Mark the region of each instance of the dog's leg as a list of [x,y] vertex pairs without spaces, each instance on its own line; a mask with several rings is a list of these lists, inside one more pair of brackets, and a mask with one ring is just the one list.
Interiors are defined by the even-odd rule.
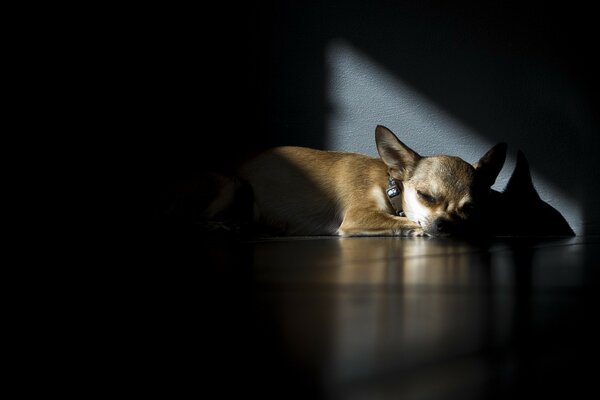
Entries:
[[340,236],[427,236],[419,225],[404,217],[399,217],[379,211],[375,211],[367,209],[349,209],[346,213],[338,232]]

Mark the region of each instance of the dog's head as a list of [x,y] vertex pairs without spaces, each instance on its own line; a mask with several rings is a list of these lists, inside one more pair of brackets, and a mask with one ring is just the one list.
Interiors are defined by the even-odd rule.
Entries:
[[422,157],[403,143],[388,129],[379,125],[376,129],[376,145],[381,158],[388,167],[389,173],[403,189],[403,210],[407,218],[420,225],[425,232],[432,236],[445,236],[472,233],[480,219],[481,214],[488,200],[491,187],[494,183],[505,161],[507,145],[503,143],[498,144],[488,151],[479,161],[472,165],[457,157],[443,155],[426,157]]

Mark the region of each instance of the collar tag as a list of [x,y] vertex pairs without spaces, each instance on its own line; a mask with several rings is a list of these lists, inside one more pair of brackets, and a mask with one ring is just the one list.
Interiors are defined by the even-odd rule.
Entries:
[[396,197],[400,195],[401,191],[396,182],[390,175],[388,181],[388,186],[386,190],[386,193],[391,204],[394,209],[396,215],[399,216],[404,217],[405,215],[401,208],[401,199]]
[[400,191],[397,185],[395,180],[390,176],[388,180],[388,186],[386,190],[387,195],[391,198],[395,197],[400,194]]
[[398,194],[399,196],[399,189],[396,187],[388,187],[387,191],[386,191],[388,196],[391,198],[396,197]]

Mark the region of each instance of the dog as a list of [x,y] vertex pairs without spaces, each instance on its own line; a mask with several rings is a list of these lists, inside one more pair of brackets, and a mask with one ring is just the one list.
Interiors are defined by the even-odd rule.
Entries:
[[458,157],[443,155],[423,157],[400,141],[392,131],[379,124],[375,130],[376,144],[380,159],[354,153],[318,150],[300,147],[278,147],[262,153],[241,166],[239,175],[252,189],[254,200],[254,215],[256,220],[275,234],[290,236],[319,235],[358,236],[443,236],[460,235],[476,232],[490,197],[491,188],[504,164],[507,148],[505,143],[496,144],[478,161],[472,165]]

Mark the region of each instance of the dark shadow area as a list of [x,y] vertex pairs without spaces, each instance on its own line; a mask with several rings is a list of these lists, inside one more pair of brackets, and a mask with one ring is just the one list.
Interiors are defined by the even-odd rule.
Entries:
[[142,196],[140,200],[142,219],[151,222],[170,187],[200,177],[206,172],[232,172],[240,161],[268,147],[287,144],[323,148],[325,118],[323,34],[306,35],[302,32],[305,21],[314,18],[312,10],[300,6],[297,13],[289,13],[288,5],[274,2],[246,2],[233,5],[212,5],[210,13],[200,12],[193,7],[148,8],[123,19],[130,23],[117,48],[119,52],[118,78],[126,93],[125,97],[116,100],[128,125],[120,124],[117,129],[123,136],[121,142],[127,142],[135,150],[132,159],[137,181],[141,181]]
[[587,366],[599,355],[600,347],[595,339],[598,333],[598,327],[589,318],[598,304],[598,298],[592,292],[599,282],[595,280],[582,280],[574,287],[559,284],[560,270],[571,265],[581,271],[587,268],[581,258],[586,250],[583,246],[575,258],[571,248],[571,256],[560,256],[562,260],[558,262],[548,262],[545,272],[554,285],[543,284],[539,274],[543,268],[540,263],[545,259],[534,247],[539,244],[548,245],[541,240],[511,241],[515,285],[515,307],[509,352],[513,352],[516,369],[512,371],[514,375],[509,384],[515,393],[549,397],[582,395],[593,387],[593,374]]
[[[171,231],[163,228],[160,233],[144,236],[143,255],[120,270],[115,283],[125,294],[121,297],[110,296],[111,301],[118,301],[110,318],[112,331],[110,336],[102,335],[102,341],[110,343],[110,357],[105,368],[110,368],[110,375],[117,378],[132,393],[144,393],[162,396],[201,394],[217,391],[224,397],[239,396],[242,392],[253,391],[261,384],[257,366],[264,359],[259,350],[263,347],[253,333],[255,301],[254,294],[253,247],[232,237],[207,237],[183,226]],[[231,377],[236,377],[234,385],[231,381]]]
[[487,222],[493,234],[499,236],[574,236],[575,234],[560,212],[541,199],[533,184],[527,160],[524,154],[519,150],[515,168],[505,189],[501,192],[492,191],[491,204],[488,210]]

